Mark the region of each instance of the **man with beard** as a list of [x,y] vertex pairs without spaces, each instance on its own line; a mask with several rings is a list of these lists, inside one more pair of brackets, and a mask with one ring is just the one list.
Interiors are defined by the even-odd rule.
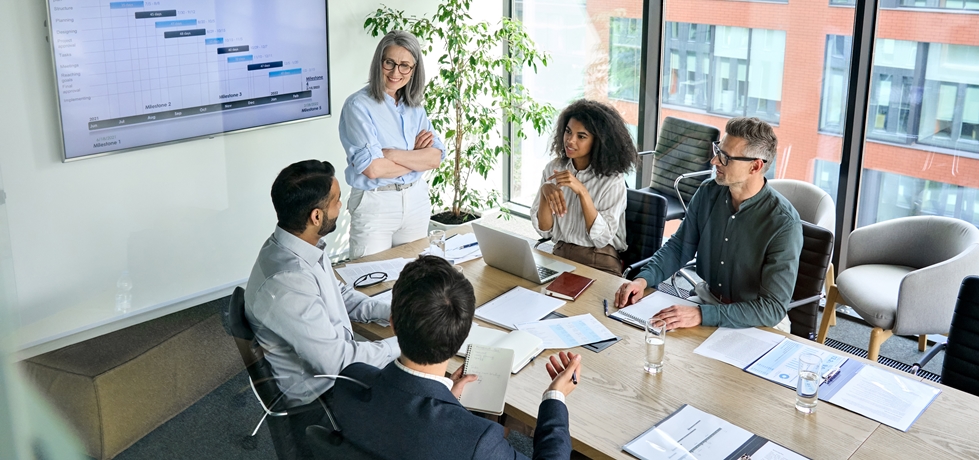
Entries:
[[[282,170],[272,185],[271,196],[278,220],[277,227],[261,249],[248,281],[245,293],[245,314],[268,361],[288,407],[307,404],[324,395],[334,385],[334,378],[314,378],[318,374],[336,375],[351,362],[362,362],[382,368],[401,354],[396,341],[360,342],[354,340],[350,321],[366,322],[390,318],[390,305],[373,300],[336,279],[321,238],[334,230],[341,209],[340,190],[333,165],[326,161],[307,160],[290,165]],[[289,418],[298,440],[304,439],[305,426],[318,421],[323,411],[308,411]]]
[[647,286],[655,287],[696,256],[698,275],[705,281],[695,286],[699,306],[694,307],[675,305],[661,311],[653,317],[665,321],[669,329],[692,327],[701,325],[739,328],[767,326],[789,332],[787,309],[796,281],[803,238],[799,215],[790,202],[768,185],[764,175],[775,159],[777,139],[771,126],[760,119],[739,117],[728,120],[723,139],[713,144],[714,157],[710,160],[716,171],[716,178],[705,181],[692,198],[685,218],[677,231],[640,272],[634,281],[623,284],[616,294],[616,306],[620,308],[638,302]]

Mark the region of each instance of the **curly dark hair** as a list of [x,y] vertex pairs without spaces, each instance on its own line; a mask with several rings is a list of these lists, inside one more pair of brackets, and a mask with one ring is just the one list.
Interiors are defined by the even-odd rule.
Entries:
[[564,148],[564,133],[567,125],[572,118],[583,124],[586,130],[593,135],[590,157],[590,166],[597,175],[608,176],[625,173],[637,165],[638,161],[637,150],[632,138],[625,126],[625,122],[619,113],[609,105],[599,102],[585,99],[581,99],[572,103],[562,111],[558,118],[551,144],[551,151],[560,158],[567,159]]

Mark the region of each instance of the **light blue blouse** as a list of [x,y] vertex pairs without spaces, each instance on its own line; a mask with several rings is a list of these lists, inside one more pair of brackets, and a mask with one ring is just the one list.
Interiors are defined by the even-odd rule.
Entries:
[[[345,170],[346,181],[351,187],[363,190],[370,190],[390,184],[406,184],[414,182],[422,177],[423,172],[414,171],[396,178],[382,178],[371,180],[362,173],[374,159],[383,158],[382,149],[389,148],[409,151],[414,149],[415,138],[420,131],[425,130],[433,131],[432,125],[423,107],[409,107],[404,104],[396,105],[392,97],[385,93],[383,102],[377,102],[369,95],[367,86],[347,98],[341,112],[339,124],[339,137],[345,151],[348,165]],[[446,155],[446,150],[438,133],[434,133],[433,147],[442,151],[442,160]]]

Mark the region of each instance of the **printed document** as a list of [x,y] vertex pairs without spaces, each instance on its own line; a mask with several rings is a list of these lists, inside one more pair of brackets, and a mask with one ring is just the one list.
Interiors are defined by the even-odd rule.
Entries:
[[629,443],[623,449],[639,458],[647,460],[665,460],[724,459],[752,438],[753,434],[720,418],[699,410],[689,405],[685,405],[655,427]]
[[[445,258],[454,264],[458,264],[482,257],[481,251],[476,241],[474,233],[456,234],[445,241]],[[420,255],[431,255],[434,247],[430,246],[420,253]]]
[[382,272],[387,274],[386,281],[396,281],[405,265],[415,259],[405,258],[396,258],[387,260],[362,263],[349,263],[342,267],[334,269],[343,279],[348,284],[352,284],[360,277],[367,274],[377,272]]
[[785,338],[769,352],[745,369],[748,372],[793,389],[797,388],[799,356],[805,352],[816,354],[823,361],[820,370],[820,375],[825,376],[828,372],[841,366],[847,361],[846,357],[819,348],[813,347]]
[[743,369],[755,361],[782,341],[785,336],[755,328],[738,329],[726,328],[719,328],[696,349],[694,353],[730,364]]
[[914,422],[938,395],[942,391],[925,383],[912,380],[889,371],[877,368],[871,365],[866,365],[827,400],[831,403],[900,430],[907,431]]
[[484,304],[475,310],[475,317],[482,320],[509,330],[516,330],[516,325],[539,320],[565,304],[565,301],[517,286]]
[[518,324],[517,329],[528,332],[542,339],[546,349],[571,348],[614,338],[615,336],[591,314],[584,314],[576,316]]

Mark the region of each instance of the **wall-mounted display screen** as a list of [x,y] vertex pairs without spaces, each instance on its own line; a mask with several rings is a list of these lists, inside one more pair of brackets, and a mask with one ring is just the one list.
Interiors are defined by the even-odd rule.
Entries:
[[118,1],[102,0],[48,0],[50,32],[59,101],[65,160],[183,140],[330,114],[327,5],[325,0],[169,0]]

